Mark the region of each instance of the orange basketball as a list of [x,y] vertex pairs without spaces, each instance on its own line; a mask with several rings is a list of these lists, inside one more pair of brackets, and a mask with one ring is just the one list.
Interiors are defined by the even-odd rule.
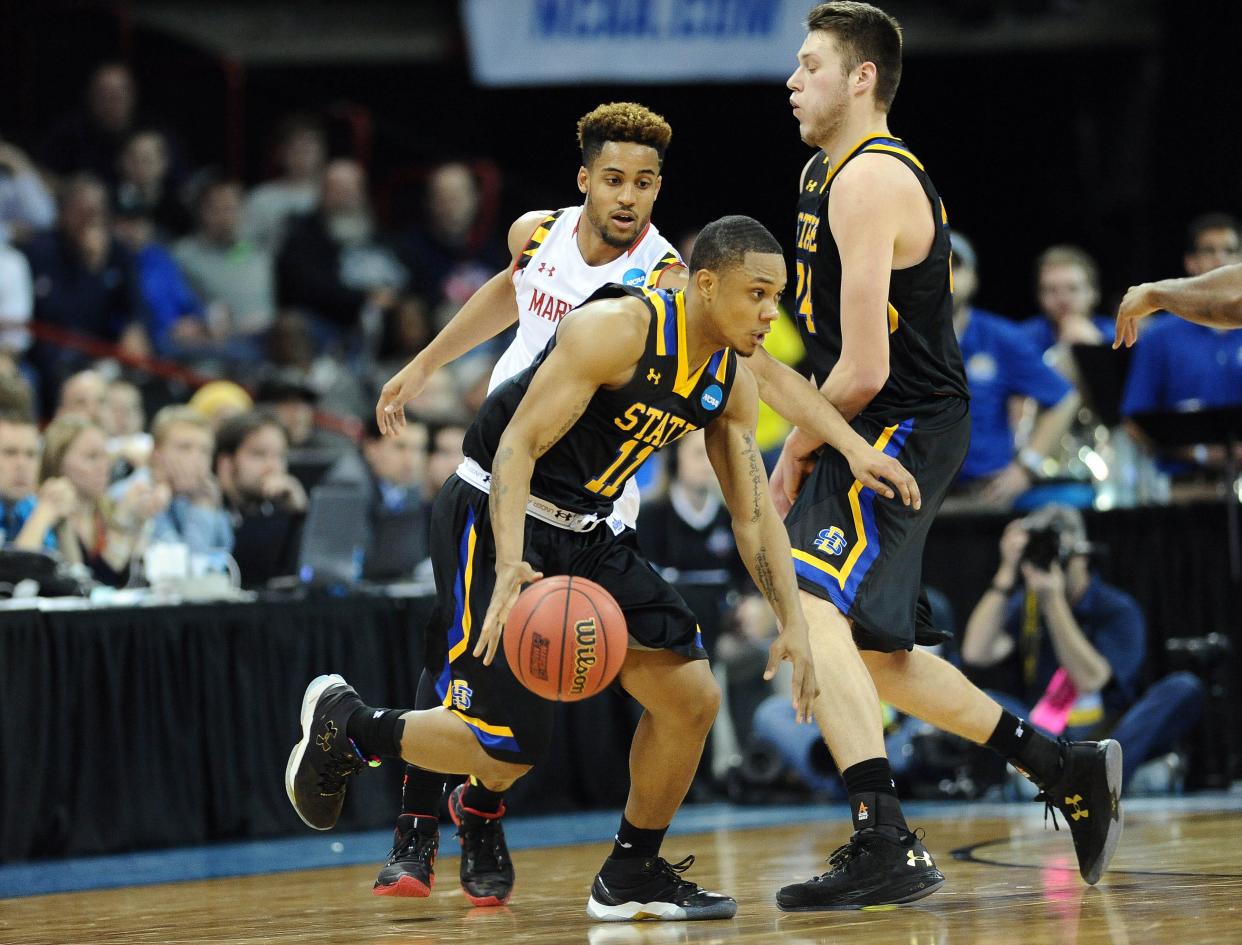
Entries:
[[601,586],[585,578],[560,575],[536,581],[522,592],[507,618],[502,637],[507,661],[516,678],[528,689],[547,700],[578,701],[599,693],[615,679],[626,655],[628,637],[625,619],[615,599]]

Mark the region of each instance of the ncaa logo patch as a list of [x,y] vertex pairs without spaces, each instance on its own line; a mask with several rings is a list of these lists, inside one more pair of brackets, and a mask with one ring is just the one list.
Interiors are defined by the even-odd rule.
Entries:
[[715,410],[721,405],[723,398],[723,391],[720,386],[713,384],[704,390],[701,399],[701,403],[704,409],[711,410]]
[[831,556],[839,556],[845,549],[846,541],[844,533],[840,527],[834,526],[821,530],[813,544],[819,550],[825,552]]
[[627,286],[636,286],[640,287],[646,284],[646,274],[644,270],[640,268],[631,268],[624,273],[620,281]]
[[454,680],[451,689],[451,701],[454,708],[461,710],[465,710],[470,708],[473,694],[472,690],[464,680]]

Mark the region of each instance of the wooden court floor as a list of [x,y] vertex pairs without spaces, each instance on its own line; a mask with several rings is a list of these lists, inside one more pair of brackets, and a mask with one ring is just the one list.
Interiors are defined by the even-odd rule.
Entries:
[[1131,813],[1112,869],[1095,889],[1084,886],[1077,875],[1068,831],[1044,830],[1036,813],[1008,819],[974,817],[965,805],[960,816],[924,821],[929,846],[949,880],[940,892],[916,905],[873,911],[786,915],[776,909],[772,897],[777,886],[819,872],[823,858],[843,837],[843,827],[817,823],[670,837],[664,850],[671,859],[692,852],[699,858],[690,875],[708,887],[730,892],[739,900],[739,917],[727,922],[592,924],[583,912],[589,884],[607,848],[603,844],[516,851],[518,878],[514,899],[505,909],[472,908],[456,886],[457,858],[440,859],[435,894],[426,900],[395,900],[371,896],[374,866],[325,869],[0,901],[0,941],[8,945],[134,945],[186,943],[324,945],[433,945],[464,942],[598,945],[779,942],[790,945],[1231,945],[1242,943],[1242,813],[1184,813],[1171,798],[1169,810]]

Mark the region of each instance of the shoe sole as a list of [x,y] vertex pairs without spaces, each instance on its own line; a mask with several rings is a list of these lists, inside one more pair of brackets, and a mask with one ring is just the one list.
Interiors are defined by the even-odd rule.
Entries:
[[690,921],[734,918],[737,910],[736,902],[722,902],[712,906],[688,909],[669,902],[653,902],[649,903],[629,902],[613,905],[602,903],[592,895],[588,900],[587,915],[596,921],[613,922],[652,921]]
[[373,887],[373,895],[408,898],[428,898],[431,894],[431,887],[434,883],[434,877],[431,884],[424,884],[413,876],[403,875],[394,883],[384,885],[377,882]]
[[313,720],[314,707],[324,690],[334,685],[348,685],[339,674],[319,675],[308,685],[303,698],[300,715],[302,730],[302,738],[293,748],[286,768],[285,779],[286,792],[295,811],[303,822],[313,829],[324,831],[331,829],[333,825],[319,826],[307,820],[299,808],[295,797],[294,780],[311,739],[310,731]]
[[785,912],[854,911],[872,907],[909,904],[927,897],[939,890],[946,881],[942,878],[938,881],[909,886],[903,889],[893,897],[887,897],[873,901],[855,901],[836,904],[816,905],[783,905],[778,898],[776,903],[779,910]]
[[1120,743],[1109,738],[1105,743],[1106,780],[1110,793],[1118,798],[1117,819],[1110,821],[1103,848],[1100,855],[1088,870],[1081,872],[1083,880],[1090,885],[1095,885],[1107,869],[1118,845],[1124,828],[1124,810],[1121,803],[1123,752]]

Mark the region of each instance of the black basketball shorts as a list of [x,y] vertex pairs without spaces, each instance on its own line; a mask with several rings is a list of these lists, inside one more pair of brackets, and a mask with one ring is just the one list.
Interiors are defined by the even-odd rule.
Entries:
[[918,513],[903,505],[899,498],[882,499],[855,479],[842,455],[826,448],[786,518],[796,576],[801,589],[830,602],[853,622],[855,642],[863,649],[887,652],[913,648],[917,631],[928,618],[928,608],[917,606],[921,588],[922,560],[926,538],[932,522],[965,459],[971,433],[968,402],[954,398],[929,415],[887,425],[860,414],[850,425],[867,441],[900,460],[914,476],[921,490],[922,506]]
[[[534,764],[545,754],[551,735],[553,703],[534,694],[519,683],[506,662],[503,644],[489,667],[472,654],[495,584],[495,551],[487,494],[453,475],[435,499],[431,521],[431,545],[437,600],[427,632],[426,663],[441,704],[465,721],[489,756],[517,764]],[[642,558],[632,528],[618,536],[603,522],[587,533],[572,532],[526,517],[523,559],[547,577],[562,574],[587,578],[603,586],[616,599],[626,619],[629,635],[640,647],[671,650],[691,659],[707,659],[697,620],[678,593]]]

